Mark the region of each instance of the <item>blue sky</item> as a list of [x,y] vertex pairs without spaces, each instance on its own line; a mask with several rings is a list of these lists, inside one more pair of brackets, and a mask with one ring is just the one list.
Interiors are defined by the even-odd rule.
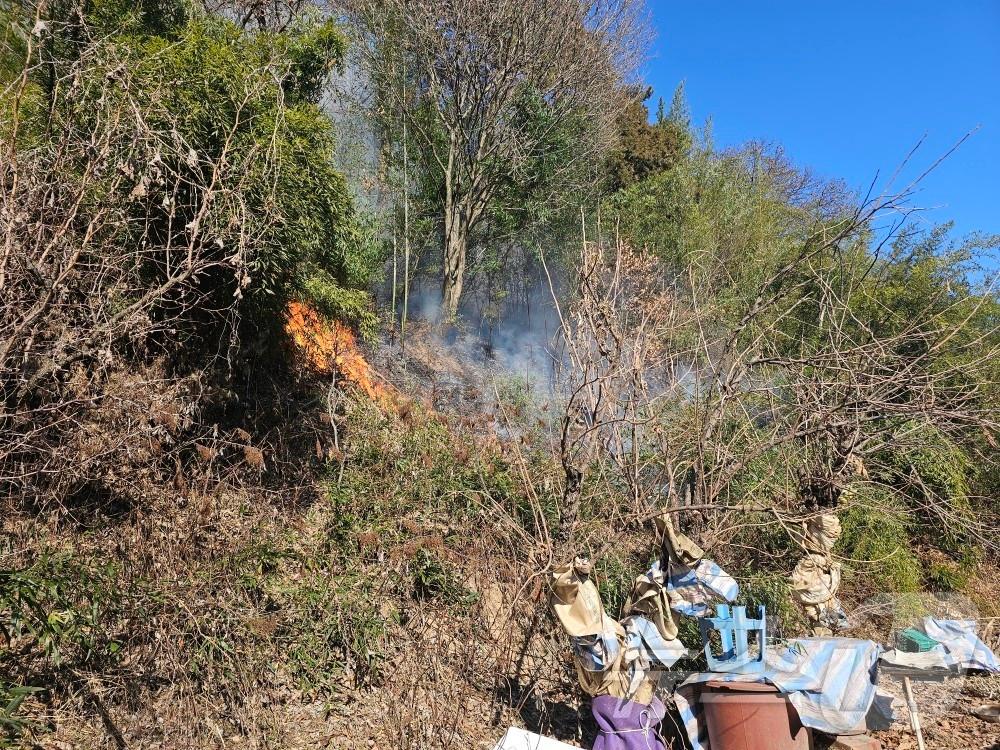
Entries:
[[907,175],[915,177],[975,126],[980,129],[924,182],[913,204],[932,209],[921,220],[932,224],[954,219],[958,234],[979,230],[1000,233],[1000,0],[883,0],[818,2],[814,0],[701,1],[649,0],[657,35],[643,77],[655,88],[650,108],[654,112],[658,95],[668,101],[682,79],[695,123],[712,116],[715,143],[722,148],[756,138],[782,145],[793,161],[824,176],[844,178],[854,188],[865,188],[877,172],[887,178],[924,134],[926,139]]

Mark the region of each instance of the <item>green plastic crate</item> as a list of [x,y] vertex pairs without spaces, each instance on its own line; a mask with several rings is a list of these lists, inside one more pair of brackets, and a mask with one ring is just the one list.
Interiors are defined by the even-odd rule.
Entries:
[[926,652],[931,650],[939,643],[915,628],[908,628],[897,634],[897,648],[902,651],[909,652]]

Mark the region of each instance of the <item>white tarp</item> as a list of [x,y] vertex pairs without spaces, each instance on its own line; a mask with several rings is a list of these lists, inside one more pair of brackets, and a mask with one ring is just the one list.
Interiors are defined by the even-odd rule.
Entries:
[[948,620],[926,617],[923,622],[923,629],[926,635],[939,642],[946,652],[947,663],[962,669],[981,670],[995,673],[1000,672],[1000,662],[987,645],[978,638],[976,620]]

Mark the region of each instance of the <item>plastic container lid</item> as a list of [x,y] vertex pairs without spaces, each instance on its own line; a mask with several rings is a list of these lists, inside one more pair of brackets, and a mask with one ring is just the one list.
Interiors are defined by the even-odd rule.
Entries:
[[760,682],[730,681],[718,680],[711,680],[705,684],[707,688],[718,690],[727,690],[735,692],[776,693],[780,692],[778,688],[768,683]]

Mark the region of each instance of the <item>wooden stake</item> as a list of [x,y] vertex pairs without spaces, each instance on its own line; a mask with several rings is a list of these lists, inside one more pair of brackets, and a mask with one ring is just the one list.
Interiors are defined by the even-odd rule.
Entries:
[[408,158],[406,112],[404,112],[403,125],[403,164],[404,212],[403,243],[404,247],[403,302],[400,330],[401,344],[405,347],[406,326],[408,314],[408,297],[410,274],[409,212]]
[[924,740],[922,733],[917,705],[913,695],[911,681],[908,676],[903,676],[903,686],[910,718],[911,726],[915,733],[919,750],[926,750]]

